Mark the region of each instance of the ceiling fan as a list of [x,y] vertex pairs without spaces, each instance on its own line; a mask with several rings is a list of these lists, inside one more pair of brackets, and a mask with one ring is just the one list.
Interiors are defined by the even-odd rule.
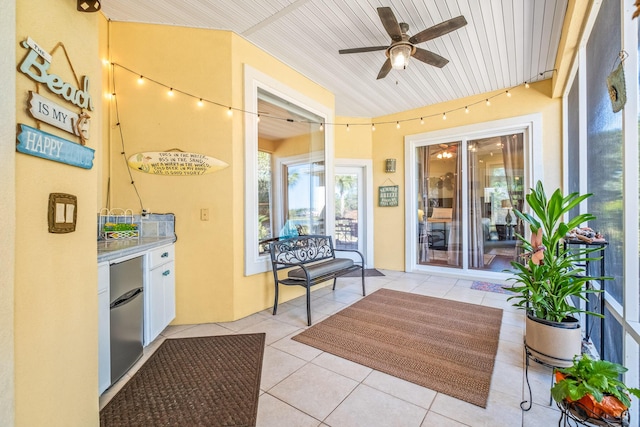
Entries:
[[380,70],[377,79],[385,78],[392,68],[397,69],[404,69],[408,63],[409,57],[413,57],[425,63],[441,68],[449,62],[447,59],[433,52],[416,47],[415,45],[441,36],[465,26],[467,22],[464,16],[455,17],[426,29],[410,37],[406,34],[409,28],[408,24],[398,22],[390,7],[379,7],[377,10],[383,26],[391,38],[391,44],[387,46],[374,46],[339,50],[339,54],[346,54],[385,50],[387,59]]

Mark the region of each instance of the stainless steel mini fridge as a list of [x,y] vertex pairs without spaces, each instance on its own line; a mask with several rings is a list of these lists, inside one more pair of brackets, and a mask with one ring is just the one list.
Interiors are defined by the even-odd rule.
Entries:
[[110,265],[110,308],[111,380],[112,384],[122,377],[142,355],[143,347],[143,257],[137,257],[132,259]]

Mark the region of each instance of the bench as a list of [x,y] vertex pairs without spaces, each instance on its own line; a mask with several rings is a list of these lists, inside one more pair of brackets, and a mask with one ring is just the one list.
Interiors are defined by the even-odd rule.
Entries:
[[[270,242],[269,247],[275,286],[275,299],[273,309],[273,316],[277,313],[279,289],[280,284],[290,286],[302,286],[306,288],[306,301],[308,326],[311,326],[310,294],[312,286],[333,279],[333,290],[335,290],[337,278],[350,272],[360,270],[362,281],[363,297],[365,293],[364,257],[358,250],[339,250],[334,248],[331,236],[317,235],[306,235]],[[339,258],[335,256],[337,251],[357,253],[361,260],[355,262],[349,258]],[[289,269],[285,274],[284,269]]]

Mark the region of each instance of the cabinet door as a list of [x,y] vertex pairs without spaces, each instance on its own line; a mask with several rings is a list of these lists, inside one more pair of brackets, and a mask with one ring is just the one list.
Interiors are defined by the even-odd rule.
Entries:
[[164,303],[163,330],[175,317],[175,279],[174,262],[169,262],[161,267],[162,273],[162,285],[164,297]]
[[145,319],[147,323],[145,329],[146,333],[145,340],[145,346],[150,343],[161,333],[164,328],[164,301],[163,268],[159,267],[150,271],[150,279],[146,289],[148,305],[145,311]]

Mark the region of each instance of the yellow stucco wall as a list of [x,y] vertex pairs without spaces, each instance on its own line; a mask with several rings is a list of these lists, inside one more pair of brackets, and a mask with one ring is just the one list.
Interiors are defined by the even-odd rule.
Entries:
[[[98,426],[97,325],[97,283],[96,216],[97,172],[23,154],[15,153],[16,233],[15,260],[15,425],[20,426]],[[71,65],[79,77],[86,75],[90,81],[90,93],[96,109],[90,113],[92,130],[87,146],[95,149],[101,139],[100,66],[98,59],[98,14],[77,13],[75,2],[44,2],[37,0],[22,0],[16,4],[16,38],[18,43],[29,36],[50,53],[59,41],[64,45],[71,61],[70,66],[61,47],[55,51],[49,72],[60,76],[66,82],[75,83]],[[48,233],[47,218],[48,196],[54,192],[70,193],[78,197],[76,232],[65,234]],[[36,82],[16,70],[16,121],[36,128],[37,122],[27,114],[27,91],[36,89]],[[40,94],[73,111],[80,110],[40,85]],[[43,123],[41,130],[77,142],[78,138]],[[22,62],[28,50],[16,45],[15,65]]]
[[[238,110],[229,118],[226,108],[208,103],[203,107],[196,107],[199,97],[242,110],[244,91],[244,63],[285,83],[290,87],[323,104],[333,107],[333,95],[231,32],[141,24],[111,23],[102,34],[103,45],[109,39],[109,56],[114,64],[115,88],[118,110],[114,101],[109,101],[110,120],[108,153],[111,157],[110,173],[104,175],[111,178],[111,207],[130,208],[139,213],[141,207],[132,185],[123,157],[120,133],[115,124],[119,121],[124,139],[126,157],[141,151],[161,151],[173,148],[210,155],[226,162],[231,166],[213,174],[194,177],[178,177],[156,176],[131,171],[144,207],[154,213],[175,213],[178,239],[176,246],[176,324],[197,323],[237,319],[272,305],[273,289],[271,273],[244,277],[244,145],[243,114]],[[167,88],[153,83],[151,79],[176,88],[174,98],[167,97]],[[201,208],[209,208],[210,221],[200,221]],[[146,77],[144,85],[136,83],[140,74]],[[291,293],[283,292],[283,301],[298,293]],[[178,89],[196,97],[180,94]]]
[[[551,79],[532,84],[528,90],[522,86],[511,90],[512,96],[502,95],[491,99],[491,105],[488,107],[482,103],[473,106],[468,114],[463,111],[464,107],[492,96],[497,92],[467,98],[373,119],[374,122],[392,122],[385,125],[376,125],[376,131],[372,133],[373,144],[374,190],[389,178],[400,186],[399,206],[394,208],[374,206],[375,264],[377,268],[396,270],[404,270],[404,254],[405,242],[404,233],[388,233],[390,227],[403,230],[405,217],[404,206],[405,175],[404,154],[404,136],[530,114],[539,112],[542,116],[543,166],[543,181],[548,188],[561,186],[562,166],[562,102],[560,98],[551,99]],[[384,161],[387,157],[397,159],[396,174],[384,174]],[[451,111],[447,116],[447,120],[442,119],[443,111]],[[395,121],[400,121],[401,129],[396,129]],[[425,123],[421,126],[419,117],[425,117]]]

